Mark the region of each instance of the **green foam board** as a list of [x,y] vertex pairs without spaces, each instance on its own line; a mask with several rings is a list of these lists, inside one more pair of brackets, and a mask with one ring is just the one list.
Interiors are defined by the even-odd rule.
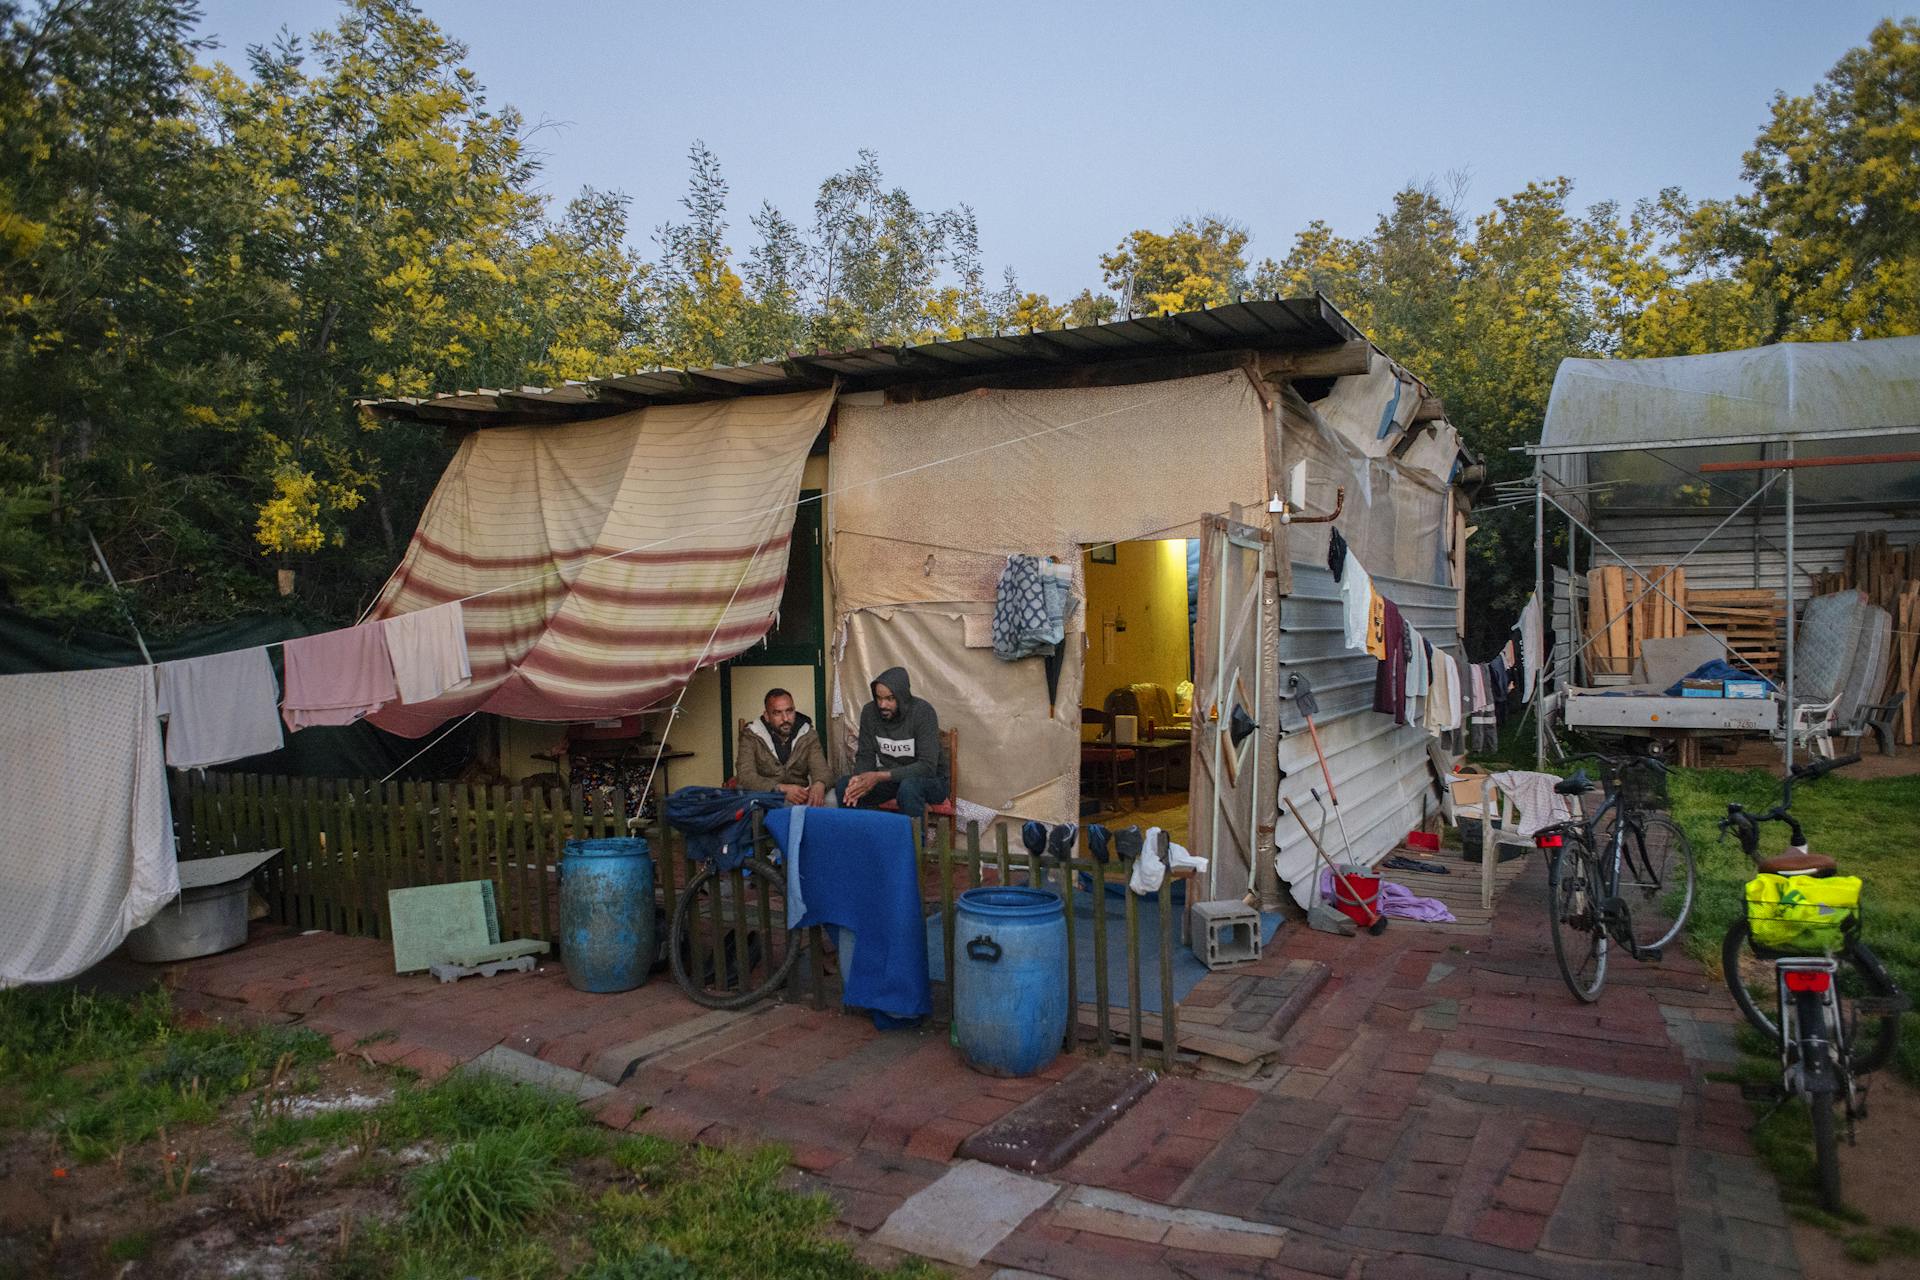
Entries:
[[389,902],[396,973],[416,972],[500,942],[493,883],[488,879],[466,882],[389,890]]

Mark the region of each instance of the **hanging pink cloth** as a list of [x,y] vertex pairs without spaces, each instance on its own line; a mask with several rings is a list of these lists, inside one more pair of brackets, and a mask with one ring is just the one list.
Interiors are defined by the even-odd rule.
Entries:
[[384,626],[375,623],[285,642],[285,689],[280,712],[290,731],[315,726],[349,724],[393,701],[398,693]]

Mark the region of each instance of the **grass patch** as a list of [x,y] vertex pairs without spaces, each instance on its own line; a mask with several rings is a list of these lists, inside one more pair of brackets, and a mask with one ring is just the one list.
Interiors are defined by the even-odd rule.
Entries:
[[91,1163],[151,1136],[163,1127],[189,1128],[213,1122],[225,1100],[267,1083],[275,1071],[321,1062],[333,1056],[328,1040],[306,1030],[236,1025],[181,1030],[175,1023],[169,997],[157,988],[131,1000],[86,993],[63,987],[25,987],[0,991],[0,1078],[8,1081],[8,1104],[0,1120],[11,1127],[49,1127],[77,1159]]
[[432,1241],[480,1238],[492,1242],[547,1215],[570,1185],[561,1165],[562,1151],[556,1130],[545,1126],[526,1126],[485,1133],[469,1142],[456,1143],[437,1160],[415,1173],[408,1188],[412,1228]]
[[[1862,916],[1866,939],[1905,993],[1920,993],[1920,861],[1912,853],[1920,844],[1920,777],[1867,780],[1848,778],[1844,771],[1795,789],[1794,812],[1808,833],[1811,848],[1837,858],[1844,873],[1858,875],[1864,880]],[[1675,770],[1669,783],[1673,814],[1693,842],[1699,871],[1699,887],[1688,931],[1688,949],[1717,969],[1721,942],[1728,927],[1744,910],[1742,887],[1754,872],[1735,841],[1719,842],[1716,826],[1730,800],[1761,809],[1778,799],[1779,781],[1760,771]],[[1892,1069],[1906,1082],[1920,1085],[1920,1017],[1905,1017]],[[1785,849],[1786,827],[1768,823],[1763,829],[1763,856]]]
[[[386,1105],[354,1119],[378,1121],[406,1140],[449,1140],[445,1153],[406,1179],[407,1215],[363,1228],[333,1272],[347,1280],[393,1275],[412,1280],[527,1280],[565,1275],[575,1280],[690,1280],[703,1276],[870,1280],[888,1274],[911,1278],[942,1274],[918,1261],[885,1274],[860,1261],[831,1227],[837,1212],[826,1196],[798,1195],[779,1186],[787,1154],[776,1147],[747,1152],[687,1148],[652,1136],[611,1137],[565,1099],[497,1078],[456,1073],[431,1089],[404,1087]],[[574,1191],[584,1166],[598,1171],[593,1180],[603,1185],[611,1168],[615,1186],[592,1198]]]
[[106,1251],[108,1259],[115,1262],[124,1262],[144,1260],[151,1254],[152,1242],[150,1235],[145,1232],[134,1232],[114,1239],[109,1242]]

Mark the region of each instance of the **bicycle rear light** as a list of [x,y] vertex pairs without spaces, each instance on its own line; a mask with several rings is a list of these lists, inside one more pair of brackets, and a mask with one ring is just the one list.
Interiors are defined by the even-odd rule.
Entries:
[[1823,970],[1786,970],[1783,975],[1787,990],[1794,992],[1824,993],[1832,987],[1833,973]]
[[1555,849],[1563,847],[1563,836],[1557,832],[1537,834],[1535,839],[1536,847],[1543,849]]

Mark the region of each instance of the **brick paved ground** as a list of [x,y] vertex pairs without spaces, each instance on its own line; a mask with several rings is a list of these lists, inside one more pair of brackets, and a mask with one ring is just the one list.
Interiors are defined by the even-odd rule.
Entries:
[[[1619,959],[1598,1005],[1578,1005],[1559,982],[1544,929],[1543,871],[1534,867],[1501,895],[1492,938],[1396,923],[1381,937],[1332,938],[1289,927],[1257,967],[1208,977],[1193,998],[1247,1023],[1291,961],[1323,961],[1333,975],[1285,1036],[1278,1057],[1242,1081],[1170,1076],[1052,1179],[1074,1186],[1007,1235],[977,1270],[1117,1280],[1134,1275],[1342,1277],[1352,1280],[1703,1276],[1781,1280],[1799,1274],[1777,1195],[1745,1140],[1746,1109],[1734,1087],[1704,1080],[1734,1015],[1724,994],[1681,956],[1652,968]],[[967,1070],[941,1031],[876,1033],[866,1019],[779,1003],[744,1014],[714,1014],[691,1005],[668,980],[612,997],[573,992],[559,968],[448,985],[393,974],[385,943],[268,931],[245,949],[176,968],[181,1003],[300,1020],[332,1036],[338,1048],[436,1075],[499,1044],[614,1081],[637,1060],[621,1087],[585,1104],[612,1126],[715,1144],[777,1140],[793,1148],[795,1184],[831,1194],[848,1226],[868,1233],[946,1172],[962,1139],[1070,1075],[1083,1059],[1063,1058],[1034,1080],[995,1080]]]

